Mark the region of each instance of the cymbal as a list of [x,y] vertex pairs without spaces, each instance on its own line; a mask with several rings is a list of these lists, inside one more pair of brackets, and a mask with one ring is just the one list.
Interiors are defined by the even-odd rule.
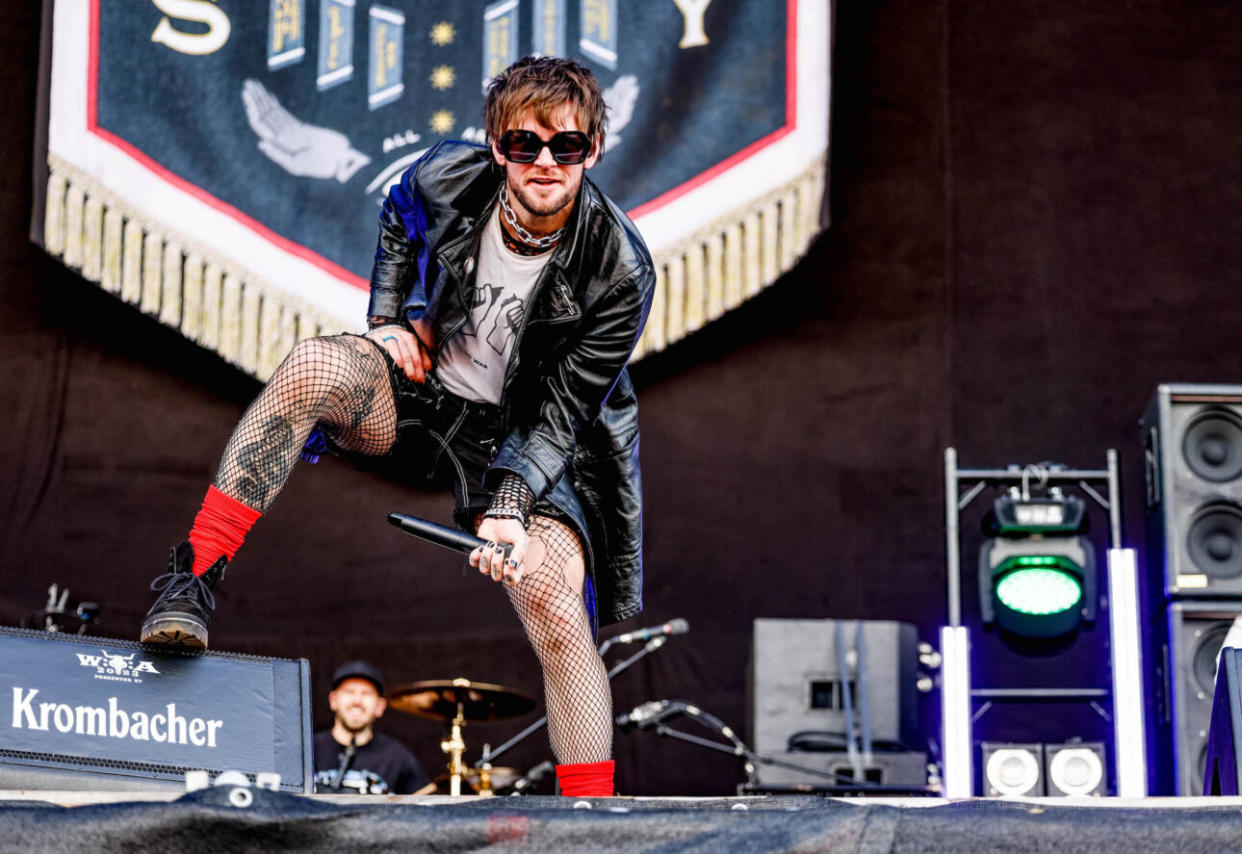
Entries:
[[[494,790],[503,789],[514,783],[522,776],[515,767],[492,767],[490,771],[490,788]],[[481,777],[481,769],[475,768],[469,768],[462,775],[463,782],[467,784],[470,788],[477,791],[480,787]],[[438,776],[434,781],[438,788],[447,790],[450,775],[446,772]]]
[[520,692],[494,684],[475,682],[461,678],[452,680],[431,680],[412,683],[395,688],[386,693],[389,706],[398,711],[436,720],[452,721],[456,716],[460,705],[464,721],[493,721],[524,715],[534,709],[536,704],[534,699]]

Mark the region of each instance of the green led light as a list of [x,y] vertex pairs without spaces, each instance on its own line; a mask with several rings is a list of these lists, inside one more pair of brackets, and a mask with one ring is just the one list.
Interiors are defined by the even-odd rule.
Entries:
[[1056,557],[1048,556],[1019,556],[1013,559],[1015,565],[1024,566],[1049,566],[1056,565],[1058,561]]
[[1024,567],[1007,574],[999,580],[996,586],[996,594],[1000,602],[1011,610],[1026,614],[1041,616],[1063,613],[1075,607],[1082,599],[1082,586],[1078,579],[1068,573],[1058,569],[1042,568],[1045,564],[1035,564],[1034,560],[1046,561],[1048,565],[1055,564],[1055,558],[1021,558],[1016,562]]

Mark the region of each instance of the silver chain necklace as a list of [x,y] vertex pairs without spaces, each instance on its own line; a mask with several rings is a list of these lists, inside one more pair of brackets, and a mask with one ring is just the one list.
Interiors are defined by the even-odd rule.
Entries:
[[537,237],[524,228],[518,221],[516,215],[511,206],[508,197],[507,184],[502,184],[500,196],[500,202],[504,219],[519,240],[531,247],[542,250],[554,246],[559,240],[565,226],[562,226],[551,233],[542,237]]

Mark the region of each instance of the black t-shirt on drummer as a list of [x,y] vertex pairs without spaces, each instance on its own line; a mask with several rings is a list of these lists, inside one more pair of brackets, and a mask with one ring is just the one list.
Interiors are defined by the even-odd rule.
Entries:
[[[339,790],[343,792],[367,794],[411,794],[427,784],[429,780],[413,754],[397,740],[375,731],[372,740],[357,748]],[[338,772],[344,760],[346,747],[336,742],[330,729],[317,732],[314,738],[315,790],[322,793],[335,792]]]

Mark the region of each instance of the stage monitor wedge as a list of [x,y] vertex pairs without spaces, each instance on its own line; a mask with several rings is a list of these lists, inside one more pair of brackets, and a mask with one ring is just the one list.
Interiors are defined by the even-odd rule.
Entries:
[[1173,598],[1242,597],[1242,385],[1160,384],[1141,421],[1145,459],[1148,560],[1155,572],[1162,568],[1164,593]]
[[912,791],[924,790],[928,785],[928,758],[926,753],[910,751],[875,753],[865,760],[839,751],[827,752],[780,751],[764,755],[782,764],[758,764],[756,784],[747,790],[753,793],[764,791],[779,791],[786,786],[792,792],[801,786],[806,791],[852,790],[865,793],[869,787],[880,789],[906,788]]
[[[917,716],[918,637],[914,625],[892,621],[840,621],[829,619],[758,619],[754,620],[750,688],[750,743],[760,754],[787,751],[846,749],[846,720],[852,715],[857,733],[863,730],[863,718],[877,753],[883,750],[919,751],[923,744]],[[814,747],[791,742],[791,738],[809,743],[818,740]]]
[[284,792],[313,791],[309,664],[304,660],[277,659],[226,652],[177,652],[120,640],[0,627],[0,740],[0,789],[151,791],[184,789],[186,771],[279,773]]

